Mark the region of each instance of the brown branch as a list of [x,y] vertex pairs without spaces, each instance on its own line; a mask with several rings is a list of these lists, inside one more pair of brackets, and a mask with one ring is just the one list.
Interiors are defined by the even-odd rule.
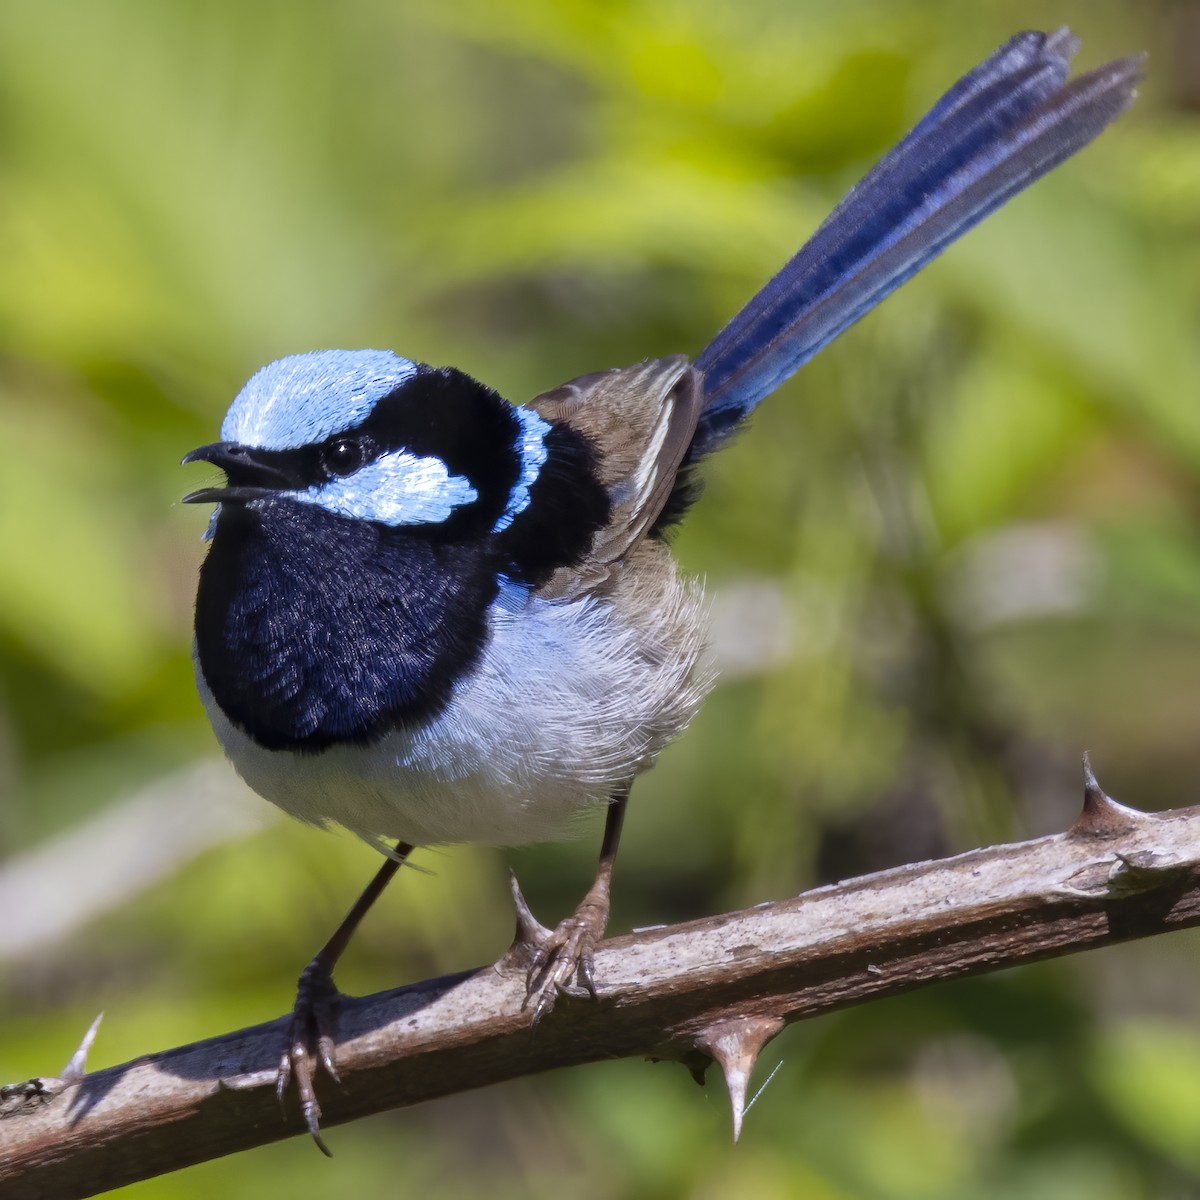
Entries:
[[[724,1069],[738,1126],[749,1071],[760,1046],[788,1022],[928,984],[1200,923],[1200,806],[1152,816],[1116,804],[1100,790],[1088,771],[1084,813],[1065,834],[885,871],[744,911],[612,939],[596,955],[597,1002],[566,999],[533,1031],[523,1007],[523,972],[488,967],[342,1003],[338,1060],[344,1083],[321,1090],[325,1125],[554,1067],[632,1055],[679,1060],[699,1075],[714,1057]],[[294,1103],[281,1115],[274,1094],[275,1069],[287,1028],[282,1019],[82,1076],[78,1070],[0,1093],[0,1194],[32,1199],[83,1197],[173,1169],[303,1132]]]

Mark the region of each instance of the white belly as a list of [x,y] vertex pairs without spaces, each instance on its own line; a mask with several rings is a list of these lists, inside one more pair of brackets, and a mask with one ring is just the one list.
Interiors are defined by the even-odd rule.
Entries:
[[519,614],[493,607],[491,639],[478,668],[458,685],[446,710],[426,727],[393,732],[371,746],[336,746],[314,754],[266,750],[233,726],[217,706],[197,665],[198,686],[219,741],[242,777],[255,791],[303,821],[320,825],[337,823],[373,842],[391,838],[419,845],[468,841],[507,846],[550,839],[568,832],[572,815],[608,801],[614,790],[650,764],[660,749],[688,723],[710,683],[710,673],[698,665],[704,636],[699,589],[671,581],[648,607],[655,616],[639,629],[626,624],[609,600],[592,597],[562,603],[531,597]]

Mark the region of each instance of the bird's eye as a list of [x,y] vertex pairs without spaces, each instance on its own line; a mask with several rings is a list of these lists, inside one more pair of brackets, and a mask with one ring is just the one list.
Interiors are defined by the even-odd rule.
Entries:
[[323,467],[330,475],[345,476],[351,474],[360,468],[368,457],[366,448],[360,439],[343,438],[332,442],[322,448],[321,461]]

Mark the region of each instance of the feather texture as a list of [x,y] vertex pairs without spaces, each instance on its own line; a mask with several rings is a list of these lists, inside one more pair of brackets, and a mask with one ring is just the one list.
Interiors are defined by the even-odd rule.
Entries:
[[695,361],[704,376],[704,409],[688,460],[692,461],[718,447],[761,400],[839,334],[949,245],[1007,200],[1090,142],[1133,101],[1141,60],[1120,59],[1066,83],[1070,59],[1079,42],[1065,29],[1049,34],[1022,32],[957,83],[889,154],[844,198],[814,235],[781,271],[739,312]]
[[538,592],[543,596],[570,599],[601,587],[630,548],[649,534],[671,495],[681,465],[694,436],[702,398],[698,375],[682,355],[582,376],[534,399],[529,405],[548,421],[566,424],[582,433],[597,450],[597,477],[608,493],[611,507],[608,519],[597,531],[582,562],[560,569]]

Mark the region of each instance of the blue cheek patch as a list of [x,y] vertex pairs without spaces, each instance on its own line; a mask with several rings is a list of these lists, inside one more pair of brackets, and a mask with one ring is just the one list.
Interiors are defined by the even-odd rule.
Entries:
[[530,492],[548,456],[545,440],[551,426],[532,409],[525,407],[513,409],[522,429],[517,442],[521,465],[521,474],[511,490],[506,508],[492,529],[495,534],[509,527],[514,519],[527,508],[530,502]]
[[451,474],[443,461],[435,456],[424,457],[398,450],[387,453],[348,476],[300,491],[280,493],[297,501],[317,505],[336,515],[393,526],[439,523],[446,520],[458,506],[475,502],[478,492],[465,477]]

